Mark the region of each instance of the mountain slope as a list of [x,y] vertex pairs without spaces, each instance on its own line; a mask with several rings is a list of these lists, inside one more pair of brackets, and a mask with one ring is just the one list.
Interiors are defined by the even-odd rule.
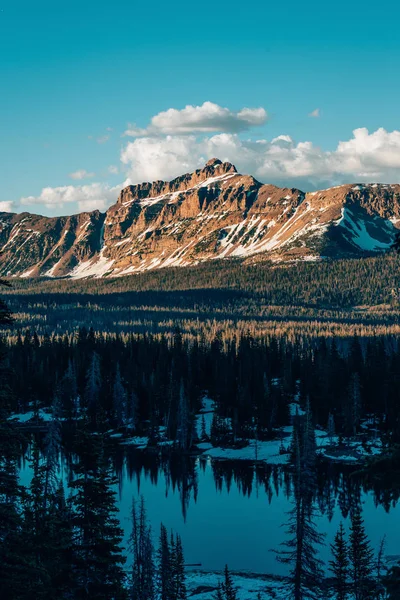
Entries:
[[213,158],[201,169],[168,182],[160,181],[125,187],[116,202],[104,215],[98,211],[65,217],[48,218],[29,214],[0,213],[0,274],[24,277],[44,276],[55,277],[59,276],[82,277],[126,274],[160,267],[189,265],[218,258],[251,257],[258,260],[313,260],[323,257],[354,256],[382,251],[390,247],[400,222],[400,185],[373,184],[369,185],[344,185],[312,193],[262,184],[250,176],[238,174],[233,165]]

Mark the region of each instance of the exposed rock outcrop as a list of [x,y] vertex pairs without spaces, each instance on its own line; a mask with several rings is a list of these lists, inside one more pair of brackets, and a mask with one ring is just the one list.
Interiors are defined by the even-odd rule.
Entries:
[[212,158],[203,168],[181,176],[169,182],[159,181],[128,186],[122,190],[116,203],[104,214],[98,211],[65,217],[49,218],[28,214],[0,213],[0,275],[22,276],[69,276],[74,277],[120,275],[161,267],[187,265],[218,258],[253,257],[275,260],[314,260],[323,257],[351,256],[382,251],[390,247],[400,222],[400,185],[370,184],[350,184],[310,193],[260,183],[251,176],[239,174],[231,163]]

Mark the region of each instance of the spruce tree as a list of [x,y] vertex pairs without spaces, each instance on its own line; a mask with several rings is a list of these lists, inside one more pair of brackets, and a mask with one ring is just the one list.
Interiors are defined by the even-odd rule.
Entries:
[[161,600],[172,600],[172,558],[169,543],[167,531],[164,525],[161,524],[159,545],[158,552],[158,587]]
[[349,560],[348,555],[348,549],[345,537],[343,523],[341,523],[335,537],[334,542],[331,546],[332,558],[330,565],[331,570],[334,575],[334,580],[333,587],[335,594],[336,600],[347,600],[348,596],[348,590],[349,586],[348,581]]
[[371,597],[370,595],[373,578],[374,560],[374,555],[364,528],[364,524],[360,507],[356,505],[351,512],[351,521],[349,541],[349,554],[351,569],[352,590],[354,595],[355,600],[365,600]]
[[225,600],[222,586],[221,582],[218,582],[218,585],[217,590],[214,597],[214,600]]
[[186,580],[185,573],[184,556],[182,542],[180,536],[176,535],[175,541],[172,547],[172,591],[173,589],[172,598],[174,600],[187,600]]
[[120,427],[126,424],[126,416],[127,406],[126,392],[122,380],[119,363],[117,363],[114,383],[113,390],[113,405],[116,423],[117,427]]
[[123,533],[118,520],[115,493],[112,488],[117,482],[104,456],[99,440],[82,431],[79,435],[79,462],[74,467],[75,479],[69,484],[72,490],[74,551],[74,561],[73,568],[76,574],[76,586],[74,598],[78,600],[87,598],[91,600],[109,598],[116,600],[125,600],[127,594],[124,582],[125,577],[123,569],[125,559],[121,545]]
[[232,577],[227,565],[225,565],[224,574],[224,580],[222,585],[222,589],[226,600],[237,600],[237,593],[235,588],[234,585]]
[[97,422],[100,411],[100,394],[102,382],[100,364],[100,356],[94,351],[92,357],[86,376],[85,391],[84,396],[89,417],[94,424]]
[[144,500],[141,496],[139,507],[133,499],[132,506],[132,530],[130,538],[130,550],[132,554],[132,567],[130,596],[131,600],[154,600],[155,595],[154,582],[155,569],[154,564],[154,551],[152,541],[151,528],[148,523]]
[[293,481],[294,485],[293,500],[293,507],[289,513],[287,528],[289,540],[283,543],[284,550],[277,551],[277,557],[280,562],[290,565],[290,597],[296,600],[319,598],[320,586],[323,575],[322,563],[318,557],[317,546],[323,542],[323,535],[318,532],[314,520],[316,513],[313,504],[315,488],[315,448],[315,434],[312,424],[311,412],[308,403],[305,417],[296,417],[293,424],[292,455],[292,463],[294,470]]

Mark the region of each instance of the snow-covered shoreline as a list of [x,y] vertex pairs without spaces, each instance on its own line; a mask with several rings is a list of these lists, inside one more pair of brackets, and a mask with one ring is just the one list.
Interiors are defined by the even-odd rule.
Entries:
[[[232,573],[232,578],[237,591],[238,600],[285,600],[287,597],[287,580],[283,577],[242,572]],[[186,572],[186,581],[189,598],[195,600],[213,600],[219,581],[223,581],[223,572],[213,571],[208,571],[195,570]]]

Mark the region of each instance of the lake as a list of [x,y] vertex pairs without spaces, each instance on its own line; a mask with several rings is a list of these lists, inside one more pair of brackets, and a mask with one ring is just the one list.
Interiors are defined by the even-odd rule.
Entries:
[[[116,490],[121,524],[125,532],[124,542],[127,547],[130,530],[130,515],[133,498],[138,499],[143,495],[156,542],[161,524],[181,535],[187,564],[200,563],[203,570],[222,570],[226,562],[231,570],[286,575],[288,567],[277,562],[274,552],[286,538],[285,523],[291,505],[291,476],[283,467],[260,465],[256,468],[249,462],[218,461],[204,458],[163,459],[132,449],[113,452],[112,457],[119,480]],[[386,534],[386,555],[400,555],[400,508],[398,502],[388,510],[377,501],[375,492],[363,489],[361,484],[351,478],[349,468],[329,465],[317,477],[320,483],[315,503],[320,515],[316,520],[319,531],[326,533],[325,544],[320,547],[320,556],[327,565],[330,558],[330,545],[342,519],[347,530],[349,525],[349,506],[354,498],[361,498],[367,533],[374,548],[378,549],[382,536]],[[21,481],[25,486],[30,481],[30,465],[26,461],[21,468]],[[61,476],[67,480],[67,471],[64,465]]]

